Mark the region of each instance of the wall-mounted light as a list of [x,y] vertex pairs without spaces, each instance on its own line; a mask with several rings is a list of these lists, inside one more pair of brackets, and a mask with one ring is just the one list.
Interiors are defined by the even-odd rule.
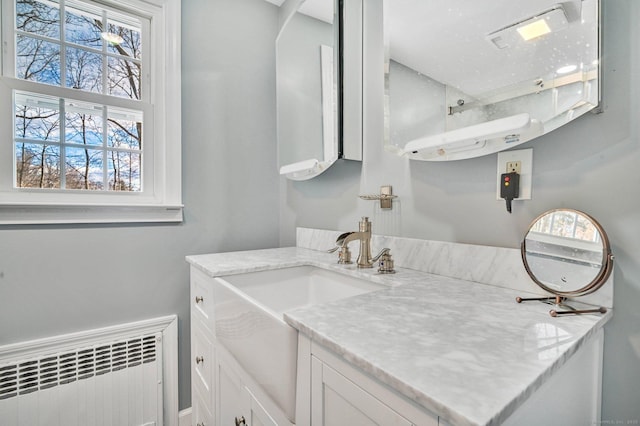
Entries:
[[288,179],[295,180],[307,180],[320,174],[327,170],[327,168],[335,162],[338,158],[332,158],[326,161],[321,161],[314,159],[305,160],[282,166],[279,171],[280,175],[286,176]]
[[516,46],[519,43],[531,41],[550,33],[559,31],[568,27],[569,23],[566,14],[562,5],[558,4],[549,9],[531,17],[510,25],[488,34],[486,38],[499,49]]
[[544,133],[544,128],[540,120],[532,119],[528,113],[518,114],[429,136],[412,140],[404,146],[404,155],[412,159],[433,161],[471,158],[480,152],[484,155],[499,151],[525,142]]

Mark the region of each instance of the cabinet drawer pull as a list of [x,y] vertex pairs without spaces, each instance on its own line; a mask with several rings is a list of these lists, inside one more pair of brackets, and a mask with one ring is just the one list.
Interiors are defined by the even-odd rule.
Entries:
[[244,425],[246,426],[246,424],[244,416],[239,417],[241,418],[236,417],[235,420],[235,426],[239,426]]
[[195,299],[196,304],[202,302],[203,302],[204,298],[201,296],[196,296]]
[[204,358],[201,356],[197,356],[195,359],[196,363],[199,364],[204,362]]

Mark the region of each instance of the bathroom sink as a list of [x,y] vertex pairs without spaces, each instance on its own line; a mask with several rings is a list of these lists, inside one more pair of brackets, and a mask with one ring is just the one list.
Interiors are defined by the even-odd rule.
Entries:
[[298,331],[284,322],[283,313],[291,309],[334,301],[385,288],[385,285],[310,266],[286,268],[218,277],[214,279],[214,314],[216,338],[283,410],[291,422],[295,421],[295,396]]

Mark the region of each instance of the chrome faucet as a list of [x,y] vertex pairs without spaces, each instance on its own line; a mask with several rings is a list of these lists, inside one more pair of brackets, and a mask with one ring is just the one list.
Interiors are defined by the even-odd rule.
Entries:
[[387,265],[391,265],[389,271],[381,265],[380,272],[389,273],[393,273],[393,262],[389,253],[390,249],[385,248],[375,257],[371,257],[371,223],[367,217],[363,217],[359,224],[359,230],[356,232],[349,232],[341,234],[336,241],[336,246],[328,252],[333,252],[340,249],[338,263],[347,264],[351,264],[351,254],[348,248],[349,243],[356,240],[360,241],[360,249],[357,261],[357,268],[372,268],[374,263],[382,257],[387,260]]

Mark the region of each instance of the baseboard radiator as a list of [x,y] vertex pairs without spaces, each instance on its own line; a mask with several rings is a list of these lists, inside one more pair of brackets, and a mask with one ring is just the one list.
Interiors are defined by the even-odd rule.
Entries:
[[24,352],[12,350],[11,359],[0,358],[0,425],[5,426],[162,426],[163,400],[162,332],[134,335],[125,327],[119,327],[120,337],[107,332],[106,337],[103,329],[83,333],[82,339],[72,339],[74,347],[69,347],[69,338],[58,349],[55,345],[55,338],[47,339],[42,349],[36,344],[29,344]]

